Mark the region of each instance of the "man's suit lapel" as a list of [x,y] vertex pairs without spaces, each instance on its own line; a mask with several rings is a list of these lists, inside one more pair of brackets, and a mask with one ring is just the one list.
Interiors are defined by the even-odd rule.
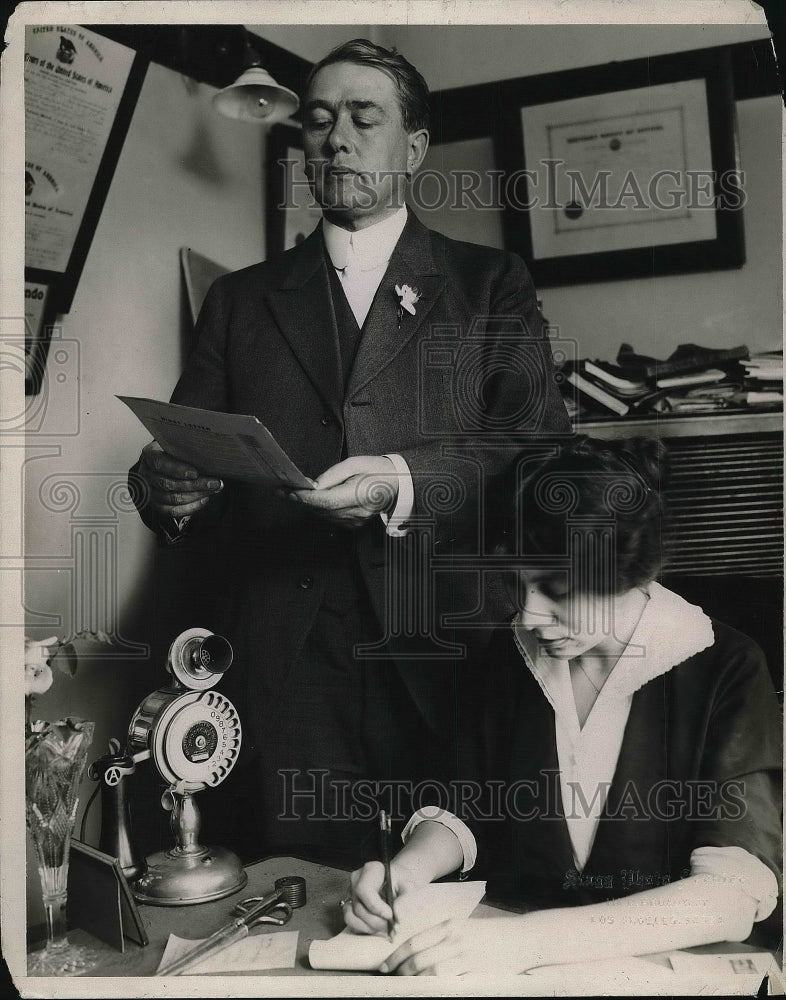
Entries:
[[[363,328],[363,332],[347,391],[348,397],[360,390],[386,366],[418,331],[434,306],[444,284],[444,276],[437,267],[433,257],[429,232],[411,212],[376,294]],[[394,286],[407,284],[422,294],[415,306],[415,316],[405,310],[399,325],[398,311],[399,299]]]
[[336,418],[340,420],[344,394],[337,327],[324,252],[320,224],[315,230],[286,261],[278,288],[269,292],[268,300],[275,319],[303,368]]
[[[433,256],[429,231],[411,213],[396,247],[368,314],[347,390],[347,396],[359,391],[391,361],[419,330],[433,308],[444,285],[444,276],[437,266]],[[344,395],[337,325],[330,288],[320,225],[284,263],[279,286],[268,293],[270,307],[276,321],[302,366],[333,414],[340,420]],[[398,315],[399,299],[394,288],[406,284],[417,289],[421,296],[415,307],[415,316],[405,311],[400,323]]]

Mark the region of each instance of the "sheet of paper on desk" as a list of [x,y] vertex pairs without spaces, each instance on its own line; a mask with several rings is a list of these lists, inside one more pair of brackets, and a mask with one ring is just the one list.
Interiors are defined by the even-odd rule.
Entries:
[[733,980],[741,980],[745,977],[752,976],[757,980],[757,986],[765,975],[777,970],[777,964],[772,954],[768,952],[756,952],[709,954],[700,954],[681,951],[669,952],[668,958],[674,971],[681,975],[692,975],[715,978],[724,977]]
[[145,398],[118,396],[132,411],[165,451],[191,464],[205,474],[252,483],[313,489],[313,482],[302,474],[275,440],[269,431],[256,417],[183,406]]
[[463,919],[469,917],[484,895],[486,883],[482,881],[431,884],[418,891],[401,896],[395,903],[398,925],[392,942],[383,936],[357,934],[346,928],[332,939],[312,941],[309,951],[309,961],[313,969],[337,969],[345,971],[374,971],[402,943],[419,931],[450,918]]
[[650,961],[645,958],[625,957],[624,958],[604,959],[594,961],[536,967],[523,974],[539,983],[570,984],[581,984],[583,993],[588,984],[598,984],[599,992],[604,992],[599,987],[642,987],[646,985],[667,984],[675,985],[675,974],[670,968]]
[[[213,974],[217,975],[235,972],[251,972],[294,967],[299,931],[282,931],[259,934],[253,934],[231,945],[188,970],[189,975]],[[201,942],[198,940],[185,939],[170,934],[159,968],[174,961]]]

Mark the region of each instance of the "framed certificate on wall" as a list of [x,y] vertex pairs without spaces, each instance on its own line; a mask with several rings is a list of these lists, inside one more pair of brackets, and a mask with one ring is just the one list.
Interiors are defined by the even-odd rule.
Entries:
[[80,25],[35,25],[26,25],[24,84],[25,116],[25,281],[48,285],[50,310],[68,313],[144,78],[147,59],[131,48]]
[[743,230],[744,176],[737,161],[731,58],[727,48],[628,61],[530,78],[527,99],[508,109],[496,139],[497,157],[505,173],[505,244],[528,259],[537,286],[738,267],[745,261]]

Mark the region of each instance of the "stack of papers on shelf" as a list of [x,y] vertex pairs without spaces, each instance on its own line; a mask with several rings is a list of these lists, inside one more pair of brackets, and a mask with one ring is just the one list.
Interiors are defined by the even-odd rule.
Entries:
[[680,344],[666,360],[659,360],[648,356],[637,354],[629,344],[622,343],[617,356],[617,364],[628,372],[628,378],[659,379],[681,374],[688,374],[722,366],[749,358],[749,351],[746,345],[729,348],[708,348],[693,344]]
[[671,388],[704,384],[717,382],[722,380],[726,377],[726,373],[720,369],[714,369],[710,368],[703,371],[685,374],[680,374],[657,378],[654,384],[659,388]]
[[780,350],[766,351],[751,355],[745,345],[729,348],[707,348],[692,344],[681,344],[665,361],[636,353],[629,344],[621,344],[616,365],[601,359],[570,361],[563,364],[558,378],[571,419],[592,419],[596,417],[632,417],[649,414],[700,414],[737,409],[778,408],[783,403],[783,356]]
[[750,359],[743,363],[745,374],[745,386],[748,398],[748,406],[783,404],[783,353],[781,349],[753,354]]
[[769,351],[753,354],[748,360],[741,362],[749,377],[762,380],[783,382],[783,351]]

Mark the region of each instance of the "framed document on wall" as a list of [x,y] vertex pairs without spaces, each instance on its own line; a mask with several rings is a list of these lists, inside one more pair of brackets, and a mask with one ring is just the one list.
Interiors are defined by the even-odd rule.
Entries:
[[737,163],[731,57],[726,48],[634,60],[531,78],[527,100],[508,108],[496,141],[498,158],[505,171],[505,244],[525,256],[538,286],[736,267],[745,261],[743,230],[744,178]]
[[267,256],[293,247],[311,233],[321,218],[321,212],[310,190],[304,170],[304,156],[300,127],[282,123],[272,127],[267,137],[266,164],[266,205],[268,222],[266,235],[267,243]]
[[40,391],[47,359],[52,332],[52,309],[50,301],[50,289],[45,283],[25,282],[24,294],[25,314],[24,370],[25,378],[25,395],[35,395]]
[[25,280],[49,286],[48,308],[60,313],[69,311],[143,81],[147,60],[133,49],[80,25],[27,25],[25,33]]

